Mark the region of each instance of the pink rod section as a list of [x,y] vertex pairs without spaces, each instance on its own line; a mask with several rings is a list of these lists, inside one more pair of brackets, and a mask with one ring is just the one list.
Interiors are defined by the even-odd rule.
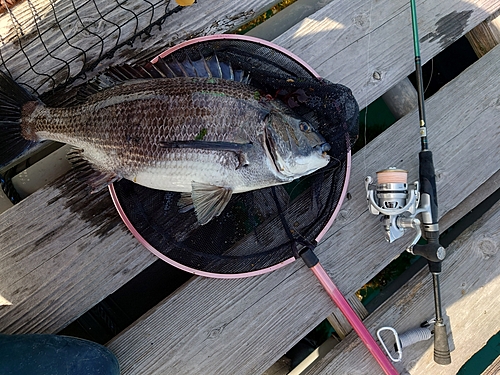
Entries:
[[319,262],[313,267],[311,269],[333,301],[344,315],[370,352],[377,361],[387,375],[399,375],[398,371],[397,371],[370,334],[360,319],[328,275]]

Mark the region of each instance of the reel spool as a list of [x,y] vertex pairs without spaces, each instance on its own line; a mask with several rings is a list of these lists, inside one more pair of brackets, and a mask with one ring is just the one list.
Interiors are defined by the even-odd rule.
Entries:
[[383,215],[382,222],[386,240],[391,243],[403,236],[407,228],[411,228],[415,229],[417,233],[409,248],[413,248],[421,236],[420,221],[414,217],[418,212],[418,206],[420,201],[419,184],[417,180],[409,186],[407,182],[407,171],[399,168],[391,167],[377,172],[377,182],[373,184],[373,179],[368,175],[365,180],[365,186],[370,214],[379,215]]
[[386,240],[391,243],[402,237],[407,229],[412,229],[416,231],[415,236],[411,243],[406,249],[409,252],[414,255],[420,255],[433,262],[438,262],[444,259],[446,254],[444,247],[437,244],[416,245],[422,236],[421,221],[415,217],[420,213],[424,218],[424,222],[427,222],[425,216],[430,216],[430,203],[427,194],[421,195],[419,190],[420,186],[418,180],[411,184],[407,184],[407,171],[393,167],[388,168],[377,172],[377,181],[375,184],[370,176],[365,177],[365,185],[369,210],[373,215],[382,215],[381,221],[383,226]]

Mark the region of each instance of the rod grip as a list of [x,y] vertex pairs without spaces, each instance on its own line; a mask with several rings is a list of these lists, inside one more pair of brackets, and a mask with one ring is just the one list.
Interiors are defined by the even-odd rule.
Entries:
[[446,325],[440,322],[436,322],[434,328],[434,361],[441,365],[447,365],[451,363],[451,358],[446,327]]
[[428,194],[430,197],[431,212],[432,218],[433,223],[423,223],[426,224],[434,224],[438,223],[438,215],[437,192],[436,186],[435,175],[432,152],[429,150],[422,150],[419,154],[419,169],[420,191],[421,194]]

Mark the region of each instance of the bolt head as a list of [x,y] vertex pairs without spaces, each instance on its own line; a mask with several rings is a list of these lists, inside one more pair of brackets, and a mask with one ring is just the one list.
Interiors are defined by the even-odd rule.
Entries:
[[441,261],[445,259],[446,255],[446,251],[444,247],[440,246],[437,251],[436,254],[437,258]]

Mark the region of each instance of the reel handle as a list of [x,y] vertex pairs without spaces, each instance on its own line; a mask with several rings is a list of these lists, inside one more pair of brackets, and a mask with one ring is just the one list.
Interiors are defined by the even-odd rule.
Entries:
[[[425,258],[429,261],[429,267],[431,272],[441,272],[441,261],[445,258],[446,254],[445,248],[438,243],[429,242],[426,244],[417,244],[412,247],[411,252],[412,254],[421,256]],[[438,263],[436,264],[430,264],[432,263]]]

